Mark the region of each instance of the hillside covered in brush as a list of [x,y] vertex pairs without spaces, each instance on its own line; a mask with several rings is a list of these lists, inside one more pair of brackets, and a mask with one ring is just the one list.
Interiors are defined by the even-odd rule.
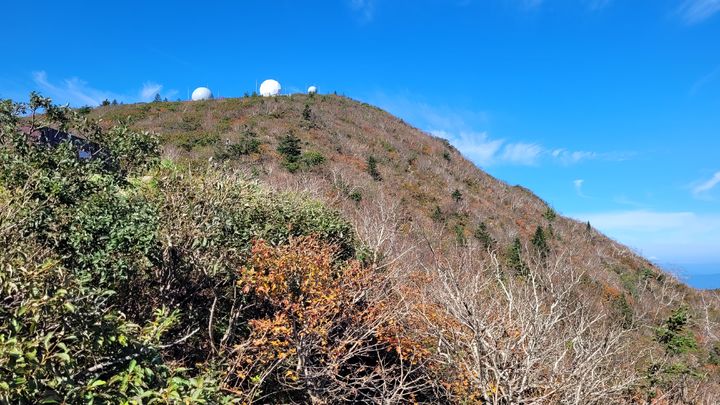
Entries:
[[[270,98],[250,97],[202,101],[112,105],[78,111],[54,106],[36,95],[27,106],[4,101],[0,113],[0,330],[0,403],[407,403],[717,403],[720,399],[720,299],[716,292],[694,290],[589,225],[565,218],[527,189],[503,183],[477,168],[445,140],[433,137],[374,107],[335,95],[296,95]],[[83,157],[72,141],[50,146],[30,139],[27,134],[45,126],[66,131],[98,146],[102,152]]]

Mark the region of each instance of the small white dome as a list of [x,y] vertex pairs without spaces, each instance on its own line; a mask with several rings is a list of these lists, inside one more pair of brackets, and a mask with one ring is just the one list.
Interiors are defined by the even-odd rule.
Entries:
[[277,80],[269,79],[262,82],[259,89],[261,96],[266,97],[275,96],[279,94],[281,90],[281,85]]
[[191,98],[193,101],[206,100],[214,98],[210,89],[205,87],[199,87],[192,92]]
[[310,86],[307,91],[309,95],[310,94],[316,94],[317,92],[317,87],[315,86]]

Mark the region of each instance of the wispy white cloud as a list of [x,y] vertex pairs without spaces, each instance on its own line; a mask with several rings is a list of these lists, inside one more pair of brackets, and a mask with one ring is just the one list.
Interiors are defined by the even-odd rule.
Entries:
[[500,158],[501,161],[510,164],[531,166],[537,164],[543,151],[542,147],[536,144],[519,142],[517,143],[513,143],[506,145]]
[[50,82],[45,71],[33,72],[33,80],[41,92],[49,96],[59,103],[68,103],[72,105],[99,105],[103,100],[108,99],[119,98],[110,92],[99,90],[91,87],[84,81],[76,77],[65,79],[58,83],[54,83]]
[[588,221],[595,227],[618,241],[639,250],[645,256],[654,257],[663,262],[687,263],[720,262],[720,252],[717,248],[720,244],[720,213],[672,212],[658,211],[639,209],[641,210],[569,214],[570,216],[584,222]]
[[[126,102],[149,101],[153,99],[155,95],[160,93],[163,88],[163,85],[152,82],[147,82],[143,84],[142,88],[135,93],[127,94],[121,94],[105,90],[98,89],[91,86],[85,81],[75,77],[58,81],[51,81],[45,71],[37,71],[32,73],[34,83],[37,88],[42,94],[50,97],[57,103],[78,106],[86,105],[95,106],[101,104],[103,100],[115,100]],[[172,98],[179,93],[175,90],[168,90],[162,93],[165,97]]]
[[375,0],[349,0],[349,4],[351,9],[355,12],[361,22],[366,23],[371,21],[374,19],[375,7]]
[[586,159],[599,158],[601,154],[586,152],[575,152],[562,149],[550,150],[537,143],[517,142],[510,142],[505,139],[491,138],[487,132],[461,131],[456,132],[439,129],[430,129],[430,134],[446,139],[472,161],[481,166],[503,165],[532,166],[538,165],[544,161],[550,161],[565,165],[578,163]]
[[550,152],[553,158],[560,162],[564,164],[574,164],[584,160],[594,159],[599,157],[599,154],[594,152],[580,151],[571,151],[561,148],[560,149],[556,149]]
[[589,197],[585,195],[583,191],[583,188],[585,181],[584,179],[577,179],[573,181],[573,185],[577,195],[582,198],[587,198]]
[[529,166],[537,165],[544,154],[543,148],[539,145],[531,143],[515,142],[507,142],[503,139],[493,139],[485,132],[460,131],[456,133],[443,130],[430,130],[429,132],[435,136],[446,139],[459,150],[468,158],[477,164],[484,167],[495,165],[506,165]]
[[490,140],[486,132],[468,132],[462,131],[456,134],[451,133],[443,130],[431,130],[430,133],[434,135],[448,140],[466,156],[476,163],[482,166],[488,166],[496,163],[498,153],[503,145],[504,141],[500,140]]
[[711,17],[715,14],[720,11],[720,0],[685,0],[678,9],[678,13],[685,23],[689,24],[693,24],[701,22]]
[[153,99],[162,90],[163,86],[159,84],[151,82],[145,82],[140,92],[140,96],[143,101],[149,101]]
[[717,186],[720,182],[720,171],[718,171],[709,179],[703,181],[697,182],[695,184],[692,188],[692,192],[695,197],[700,198],[707,198],[707,194]]
[[602,153],[583,151],[575,151],[564,148],[548,148],[540,143],[492,137],[487,131],[479,131],[475,128],[487,126],[491,119],[491,114],[486,111],[477,111],[445,106],[435,106],[420,100],[418,96],[389,96],[384,93],[377,93],[370,97],[370,102],[439,137],[446,139],[471,160],[480,166],[503,165],[533,166],[546,162],[564,165],[571,165],[590,160],[626,160],[631,154],[625,153]]

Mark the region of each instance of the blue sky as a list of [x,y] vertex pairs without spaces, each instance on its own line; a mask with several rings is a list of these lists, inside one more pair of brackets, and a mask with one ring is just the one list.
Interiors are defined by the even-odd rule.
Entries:
[[381,106],[418,127],[448,139],[478,165],[500,179],[532,189],[561,213],[585,220],[656,261],[687,272],[695,285],[720,287],[720,23],[720,0],[459,0],[455,1],[405,0],[261,1],[169,2],[10,2],[3,6],[3,25],[8,35],[0,53],[0,97],[22,99],[34,88],[58,102],[75,105],[96,104],[106,98],[127,102],[146,101],[158,93],[171,99],[186,98],[189,90],[204,84],[224,98],[254,91],[257,82],[270,77],[281,81],[285,92],[301,91],[311,84]]

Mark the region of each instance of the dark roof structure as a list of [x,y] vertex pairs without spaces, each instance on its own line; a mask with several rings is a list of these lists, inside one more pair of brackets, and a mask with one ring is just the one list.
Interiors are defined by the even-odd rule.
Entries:
[[82,137],[78,136],[49,127],[45,127],[33,128],[28,126],[24,126],[20,129],[27,137],[29,142],[36,145],[41,145],[55,148],[64,142],[70,142],[76,149],[80,158],[85,159],[99,159],[108,160],[109,154],[99,144],[92,142]]

